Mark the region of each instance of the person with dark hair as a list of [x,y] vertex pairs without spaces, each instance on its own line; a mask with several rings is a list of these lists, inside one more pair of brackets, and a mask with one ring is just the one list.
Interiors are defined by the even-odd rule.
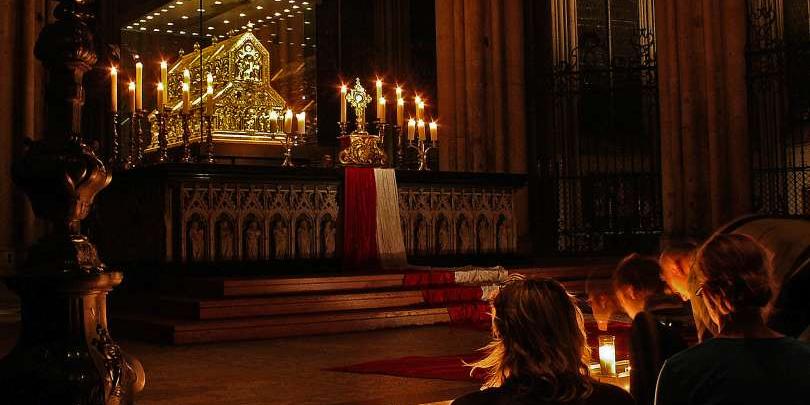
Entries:
[[697,252],[693,269],[698,285],[691,295],[692,302],[700,301],[704,305],[710,322],[715,325],[718,333],[715,337],[674,356],[665,362],[659,376],[656,393],[656,405],[705,404],[806,404],[810,402],[810,345],[782,335],[767,327],[762,314],[773,298],[771,253],[750,236],[739,234],[717,234],[707,241]]
[[473,369],[483,369],[487,376],[483,390],[465,395],[453,401],[453,405],[541,405],[564,404],[591,405],[622,405],[634,403],[632,397],[620,388],[595,381],[589,375],[590,349],[587,345],[583,316],[575,300],[559,282],[549,279],[527,279],[511,276],[493,300],[492,317],[492,342],[482,349],[487,353],[486,357],[472,364]]
[[631,254],[622,260],[613,274],[613,287],[619,304],[633,320],[630,332],[630,363],[631,369],[630,386],[631,392],[639,405],[653,405],[657,377],[661,367],[666,359],[688,347],[675,328],[684,328],[689,321],[688,314],[684,314],[682,301],[671,295],[665,294],[666,286],[660,276],[660,268],[657,261],[635,254]]

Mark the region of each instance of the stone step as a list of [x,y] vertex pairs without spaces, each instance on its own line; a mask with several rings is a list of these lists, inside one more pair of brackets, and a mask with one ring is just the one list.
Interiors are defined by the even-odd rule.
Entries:
[[230,297],[325,292],[394,288],[402,286],[404,276],[402,272],[392,274],[354,275],[337,276],[285,277],[258,276],[246,277],[188,277],[178,281],[177,289],[199,295],[215,297]]
[[451,322],[446,307],[408,306],[408,307],[305,314],[212,320],[185,320],[169,318],[164,316],[124,315],[114,315],[110,321],[112,330],[116,335],[162,343],[175,344],[183,344],[262,339],[373,330],[377,329],[438,324]]

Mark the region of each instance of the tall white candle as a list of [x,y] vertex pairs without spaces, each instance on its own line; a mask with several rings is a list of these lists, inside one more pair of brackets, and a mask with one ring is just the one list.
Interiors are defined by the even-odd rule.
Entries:
[[163,113],[162,112],[164,105],[164,86],[162,82],[158,82],[157,85],[156,97],[157,99],[157,109],[159,113]]
[[182,112],[187,115],[190,111],[190,89],[189,84],[184,82],[183,84],[182,82]]
[[143,108],[142,102],[143,100],[143,64],[140,62],[136,62],[136,78],[135,82],[136,90],[136,102],[135,100],[136,110],[141,111]]
[[386,100],[383,96],[378,99],[378,104],[377,113],[378,119],[381,123],[385,123],[386,121]]
[[436,141],[438,138],[437,134],[438,134],[437,128],[437,124],[435,121],[431,121],[433,122],[430,122],[429,127],[431,141]]
[[285,114],[284,119],[284,132],[290,134],[288,133],[292,133],[292,125],[293,113],[291,109],[288,109]]
[[397,99],[401,99],[402,98],[402,94],[403,90],[402,89],[398,84],[395,89],[396,97]]
[[214,111],[214,90],[212,85],[207,87],[205,102],[205,115],[212,116]]
[[397,101],[396,118],[396,122],[398,127],[402,128],[404,123],[404,99],[400,98],[399,97]]
[[346,101],[347,93],[347,85],[341,85],[340,96],[340,123],[347,123],[347,99]]
[[381,79],[378,78],[376,81],[376,99],[379,100],[383,97],[382,91],[382,87],[383,83]]
[[116,113],[118,110],[118,72],[116,67],[112,66],[110,69],[110,82],[111,112]]
[[414,140],[414,138],[416,127],[416,121],[412,118],[408,120],[408,127],[407,132],[408,140],[410,141]]
[[417,121],[417,129],[418,135],[420,140],[425,140],[426,138],[425,124],[424,120],[421,120],[421,119]]
[[301,113],[296,114],[297,122],[297,133],[302,135],[306,133],[306,115],[304,111],[300,112]]
[[161,73],[161,77],[160,82],[162,83],[163,91],[163,99],[164,103],[169,102],[168,81],[167,61],[161,61],[160,65]]
[[136,110],[136,86],[135,82],[130,82],[128,87],[130,94],[130,111],[133,115],[134,114]]

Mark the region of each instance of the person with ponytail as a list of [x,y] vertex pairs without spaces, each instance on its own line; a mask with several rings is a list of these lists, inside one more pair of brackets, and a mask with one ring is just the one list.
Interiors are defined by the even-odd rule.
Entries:
[[764,316],[774,294],[772,282],[772,255],[768,250],[750,236],[739,234],[716,234],[702,245],[697,252],[692,270],[695,274],[690,282],[690,299],[706,314],[701,317],[707,328],[716,332],[715,336],[668,359],[660,371],[656,391],[656,405],[705,404],[810,404],[810,345],[782,335],[769,328],[764,321]]

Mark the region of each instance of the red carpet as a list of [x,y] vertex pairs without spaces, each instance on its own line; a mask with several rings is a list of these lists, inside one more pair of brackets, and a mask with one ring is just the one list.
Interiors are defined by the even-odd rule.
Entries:
[[[444,356],[412,356],[374,361],[327,369],[327,371],[346,372],[364,374],[378,374],[403,377],[463,381],[482,382],[484,373],[478,372],[474,376],[470,376],[470,368],[463,363],[471,363],[481,358],[481,353]],[[620,323],[610,323],[607,333],[616,335],[616,359],[620,360],[628,358],[628,343],[629,325]],[[454,320],[464,321],[482,326],[490,322],[490,318],[486,317],[486,323],[480,316],[482,308],[473,308],[467,304],[453,309],[448,308]],[[594,323],[587,325],[588,341],[593,349],[594,361],[598,361],[598,352],[596,344],[599,334]]]

